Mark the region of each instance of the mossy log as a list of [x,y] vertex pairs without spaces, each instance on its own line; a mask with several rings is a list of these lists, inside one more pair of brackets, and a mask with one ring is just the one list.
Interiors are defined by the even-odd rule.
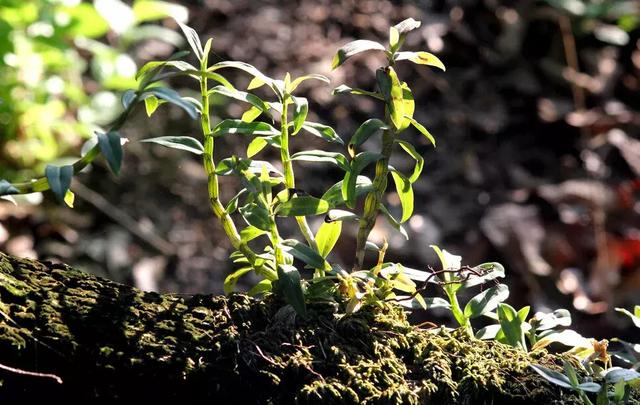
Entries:
[[216,399],[218,403],[321,404],[398,404],[427,403],[450,404],[530,404],[577,403],[577,398],[542,379],[527,366],[533,362],[553,366],[559,359],[543,351],[527,354],[498,343],[471,340],[460,333],[417,329],[407,322],[403,311],[394,306],[364,309],[353,315],[340,315],[338,304],[310,304],[308,319],[298,318],[293,310],[274,299],[256,300],[243,295],[221,296],[196,295],[187,297],[146,292],[87,274],[63,265],[17,258],[0,254],[0,365],[30,372],[53,374],[61,378],[62,385],[53,379],[0,370],[0,397],[3,401],[68,399],[110,403],[137,400],[156,400],[162,403],[188,403],[193,400]]

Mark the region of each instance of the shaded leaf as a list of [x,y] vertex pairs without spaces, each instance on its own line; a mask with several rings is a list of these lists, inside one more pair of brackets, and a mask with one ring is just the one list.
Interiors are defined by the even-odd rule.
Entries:
[[67,192],[69,189],[74,172],[73,165],[59,166],[47,165],[45,169],[45,176],[49,184],[51,190],[59,202],[63,203]]
[[282,293],[287,303],[291,305],[298,314],[304,317],[306,316],[306,307],[304,299],[304,293],[302,287],[300,274],[295,267],[288,265],[280,265],[277,270],[278,280],[278,288]]
[[238,280],[242,276],[252,271],[252,267],[244,267],[237,270],[227,276],[224,281],[223,287],[224,293],[228,295],[234,291]]
[[380,93],[372,92],[356,88],[352,88],[346,85],[341,85],[333,89],[332,95],[348,93],[358,95],[364,95],[368,96],[384,101],[383,97]]
[[293,130],[292,135],[296,135],[300,130],[306,119],[309,110],[308,99],[301,97],[295,97],[291,96],[294,104],[293,121]]
[[349,171],[349,165],[345,156],[340,153],[336,152],[329,152],[318,150],[312,150],[308,151],[304,151],[296,153],[291,157],[291,160],[296,161],[319,162],[328,163],[332,163],[340,168],[345,171]]
[[181,108],[193,119],[197,119],[197,113],[196,109],[194,105],[188,101],[184,100],[176,91],[168,88],[162,87],[154,87],[146,91],[146,94],[151,94],[155,96],[160,99],[164,100]]
[[[267,103],[257,96],[253,94],[241,91],[234,89],[230,89],[224,86],[214,86],[208,93],[215,94],[219,94],[236,100],[245,102],[250,104],[261,112],[271,116],[269,107]],[[246,122],[244,119],[241,120]]]
[[[329,188],[321,198],[329,203],[331,207],[335,207],[345,203],[345,201],[342,195],[343,181],[340,181]],[[356,198],[372,190],[372,182],[368,177],[364,176],[357,176],[356,181],[355,190],[356,188]]]
[[381,93],[383,95],[389,116],[395,128],[398,129],[402,128],[403,122],[405,118],[404,107],[404,95],[402,85],[399,80],[395,71],[391,66],[383,69],[379,69],[376,73],[377,82]]
[[248,224],[257,228],[266,231],[270,231],[272,223],[267,209],[254,203],[249,203],[239,209],[240,213]]
[[379,203],[379,208],[383,215],[387,220],[390,225],[395,229],[401,233],[404,238],[408,240],[409,238],[407,233],[403,226],[394,218],[383,203]]
[[509,290],[507,286],[503,284],[498,285],[490,288],[478,294],[469,301],[464,308],[464,314],[466,318],[473,319],[495,309],[499,303],[505,301],[509,295]]
[[220,136],[228,134],[237,134],[261,136],[268,135],[279,135],[280,132],[270,125],[263,122],[245,122],[241,120],[233,119],[226,119],[222,121],[213,129],[212,134],[215,136]]
[[396,141],[406,153],[413,158],[416,162],[412,175],[408,178],[411,183],[415,183],[418,179],[423,169],[424,165],[424,159],[421,154],[419,154],[413,145],[408,142],[400,140],[396,140]]
[[354,134],[349,142],[348,147],[349,154],[353,157],[355,154],[355,148],[361,145],[367,140],[374,134],[380,130],[388,129],[387,128],[384,122],[378,119],[369,119],[360,125]]
[[272,281],[267,279],[263,279],[249,290],[247,293],[248,296],[254,297],[264,293],[272,290]]
[[97,134],[98,144],[102,154],[105,158],[114,174],[118,175],[121,167],[123,154],[121,141],[121,137],[115,132],[110,132],[106,134],[100,133]]
[[436,144],[435,139],[425,127],[412,118],[407,116],[405,116],[417,130],[425,136],[431,143],[435,148]]
[[357,154],[350,164],[350,170],[345,173],[342,185],[342,196],[346,204],[350,208],[354,208],[357,195],[356,190],[356,182],[359,175],[367,166],[379,160],[383,156],[378,153],[365,151]]
[[554,384],[558,385],[562,387],[571,389],[573,388],[569,380],[566,376],[561,373],[539,365],[529,365],[533,370],[544,378],[548,381]]
[[344,145],[344,142],[336,132],[334,129],[329,126],[322,124],[308,121],[302,124],[302,129],[310,133],[315,136],[322,138],[330,142],[337,143]]
[[192,28],[176,20],[178,24],[183,32],[191,48],[194,52],[199,61],[202,61],[204,57],[204,52],[198,35],[196,31]]
[[323,75],[317,74],[309,74],[297,78],[293,80],[290,84],[288,91],[289,93],[293,93],[299,85],[305,81],[310,80],[318,80],[326,83],[329,84],[330,82],[329,78]]
[[323,269],[326,263],[323,257],[318,253],[308,246],[296,240],[292,239],[288,239],[281,242],[283,250],[315,269]]
[[514,347],[526,350],[526,346],[524,340],[524,332],[522,328],[522,323],[519,318],[517,313],[513,307],[504,303],[499,303],[497,311],[498,319],[505,337],[506,343]]
[[133,90],[128,90],[123,93],[121,100],[124,109],[129,109],[134,100],[136,99],[137,95],[135,91]]

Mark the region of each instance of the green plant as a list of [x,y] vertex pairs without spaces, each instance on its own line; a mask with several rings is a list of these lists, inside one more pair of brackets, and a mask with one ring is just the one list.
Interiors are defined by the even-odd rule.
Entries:
[[[120,113],[117,93],[135,85],[136,62],[126,52],[133,44],[148,38],[157,38],[174,45],[181,45],[182,38],[171,30],[148,22],[171,16],[184,20],[187,16],[187,9],[175,4],[152,0],[137,0],[130,6],[119,0],[97,0],[89,2],[54,0],[0,0],[0,115],[0,172],[5,177],[13,179],[43,171],[43,165],[76,152],[79,146],[96,130],[100,130]],[[100,40],[109,34],[108,41]]]

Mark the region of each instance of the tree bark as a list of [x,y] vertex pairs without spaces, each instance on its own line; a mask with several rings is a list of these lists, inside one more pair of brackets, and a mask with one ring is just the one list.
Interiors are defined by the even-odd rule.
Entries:
[[[440,403],[444,404],[509,403],[570,403],[578,400],[570,392],[561,390],[536,375],[528,366],[533,362],[553,367],[558,358],[543,351],[527,354],[497,343],[468,340],[462,333],[419,329],[408,324],[403,311],[392,305],[365,309],[353,315],[340,315],[340,305],[333,303],[310,304],[308,319],[298,318],[292,309],[274,298],[255,300],[240,294],[227,297],[200,295],[186,297],[146,292],[87,274],[64,265],[17,258],[0,253],[0,397],[4,400],[76,400],[109,401],[156,400],[161,403],[216,399],[222,402],[251,403]],[[62,379],[62,385],[53,378],[9,371],[7,367],[34,373],[52,374]]]

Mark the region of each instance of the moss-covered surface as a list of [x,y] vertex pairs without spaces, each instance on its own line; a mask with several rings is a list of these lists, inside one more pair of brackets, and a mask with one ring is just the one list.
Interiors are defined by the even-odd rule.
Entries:
[[395,307],[364,310],[352,316],[340,315],[336,304],[311,304],[308,319],[300,319],[290,308],[274,300],[256,301],[243,295],[182,297],[148,293],[74,270],[66,266],[15,258],[0,254],[0,363],[25,370],[56,374],[65,381],[61,386],[51,379],[24,376],[0,371],[0,399],[46,399],[63,398],[105,400],[155,399],[162,403],[211,398],[225,403],[322,404],[401,404],[426,403],[449,404],[530,404],[577,403],[575,396],[546,382],[527,367],[532,362],[550,365],[558,359],[541,351],[527,355],[500,344],[472,341],[458,333],[419,330],[408,324],[403,312]]

